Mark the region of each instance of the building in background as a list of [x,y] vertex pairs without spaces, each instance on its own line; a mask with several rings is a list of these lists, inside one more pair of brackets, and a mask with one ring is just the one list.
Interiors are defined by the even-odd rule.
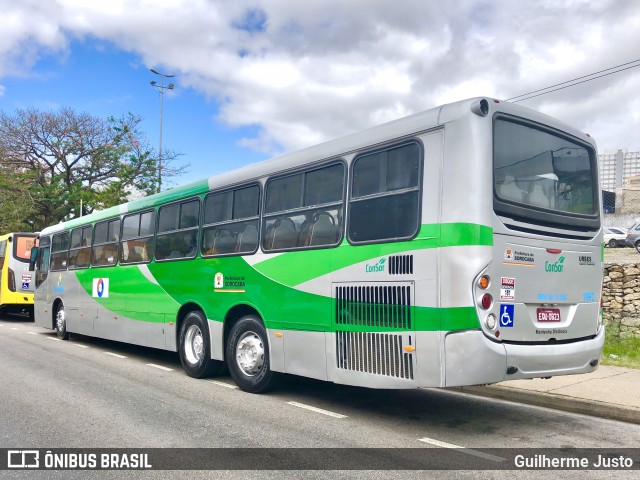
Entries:
[[605,215],[605,225],[609,226],[620,225],[626,225],[634,222],[636,218],[640,217],[640,152],[630,152],[619,149],[617,151],[611,150],[599,155],[599,162],[603,207]]
[[599,159],[601,188],[608,191],[615,191],[616,189],[625,187],[628,179],[640,175],[640,152],[629,152],[619,149],[615,152],[611,151],[605,151],[605,153],[599,155]]

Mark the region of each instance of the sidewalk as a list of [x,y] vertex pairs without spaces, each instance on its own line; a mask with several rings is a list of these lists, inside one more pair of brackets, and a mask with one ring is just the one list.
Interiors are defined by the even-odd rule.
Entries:
[[640,370],[610,366],[600,366],[594,373],[554,377],[550,379],[516,380],[485,386],[462,387],[455,389],[461,392],[551,408],[605,418],[640,424]]

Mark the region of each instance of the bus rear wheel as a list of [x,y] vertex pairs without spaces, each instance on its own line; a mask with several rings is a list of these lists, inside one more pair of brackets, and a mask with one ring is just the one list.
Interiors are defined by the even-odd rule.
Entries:
[[182,365],[187,375],[196,378],[219,375],[224,369],[224,363],[211,359],[211,352],[210,343],[206,321],[203,314],[198,311],[192,311],[184,319],[181,326],[179,338],[179,352]]
[[261,393],[273,387],[277,379],[277,374],[270,370],[269,348],[267,332],[259,318],[249,315],[241,318],[234,324],[229,334],[226,351],[227,362],[231,376],[241,390],[252,393]]
[[64,340],[69,340],[69,333],[67,332],[66,321],[66,315],[63,303],[60,303],[57,308],[56,312],[55,321],[55,330],[57,335],[59,339]]

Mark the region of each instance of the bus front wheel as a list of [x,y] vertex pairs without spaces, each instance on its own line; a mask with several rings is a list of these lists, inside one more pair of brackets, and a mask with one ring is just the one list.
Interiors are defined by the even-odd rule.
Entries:
[[206,322],[204,315],[198,311],[192,311],[184,319],[181,326],[179,338],[179,352],[182,365],[187,375],[196,378],[219,375],[224,368],[223,362],[211,359],[211,351]]
[[67,332],[66,321],[66,315],[63,303],[60,303],[57,308],[56,313],[55,322],[55,327],[56,333],[59,339],[64,340],[69,340],[69,333]]
[[271,371],[270,367],[268,339],[267,332],[259,318],[249,315],[241,318],[234,324],[229,334],[226,351],[227,362],[231,376],[241,390],[252,393],[261,393],[272,387],[277,379],[277,374]]

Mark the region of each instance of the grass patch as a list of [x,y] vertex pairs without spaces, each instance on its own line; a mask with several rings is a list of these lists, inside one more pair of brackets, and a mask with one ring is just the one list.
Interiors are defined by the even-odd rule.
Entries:
[[640,369],[640,338],[618,338],[615,332],[607,328],[603,353],[601,364],[605,365],[618,366],[630,368]]

